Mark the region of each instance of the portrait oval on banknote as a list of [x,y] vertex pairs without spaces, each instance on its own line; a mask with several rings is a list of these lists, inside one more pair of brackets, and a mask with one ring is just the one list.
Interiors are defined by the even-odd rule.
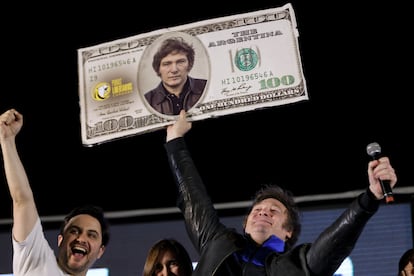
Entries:
[[146,107],[149,111],[158,115],[169,119],[178,115],[181,109],[185,109],[191,116],[193,107],[202,101],[205,96],[207,90],[210,77],[210,61],[206,50],[202,42],[195,36],[182,32],[173,31],[164,34],[156,39],[144,50],[139,65],[137,79],[138,90]]

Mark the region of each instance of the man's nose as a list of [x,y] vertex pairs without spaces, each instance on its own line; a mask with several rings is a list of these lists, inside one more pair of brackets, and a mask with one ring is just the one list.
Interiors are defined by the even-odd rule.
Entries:
[[262,209],[259,213],[259,215],[263,216],[262,215],[266,216],[270,215],[269,214],[268,210],[264,209]]

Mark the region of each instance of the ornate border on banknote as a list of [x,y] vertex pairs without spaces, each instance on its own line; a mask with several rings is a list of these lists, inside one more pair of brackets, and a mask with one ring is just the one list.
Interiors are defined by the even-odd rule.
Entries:
[[117,139],[159,130],[172,122],[176,116],[160,114],[150,107],[143,96],[144,92],[155,86],[159,79],[151,66],[155,45],[169,36],[182,36],[185,40],[189,40],[194,47],[196,54],[191,76],[208,80],[201,98],[188,112],[193,121],[292,103],[308,99],[306,83],[303,73],[298,40],[299,36],[293,6],[289,3],[281,7],[202,21],[141,34],[89,47],[78,49],[79,94],[81,111],[80,117],[81,121],[82,142],[83,146],[92,146]]

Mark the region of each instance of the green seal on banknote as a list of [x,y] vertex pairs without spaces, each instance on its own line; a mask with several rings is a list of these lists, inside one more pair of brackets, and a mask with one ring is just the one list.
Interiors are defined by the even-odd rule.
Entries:
[[239,70],[244,71],[249,71],[255,68],[258,62],[258,56],[256,52],[253,49],[249,48],[245,48],[241,49],[236,52],[235,60],[235,64]]

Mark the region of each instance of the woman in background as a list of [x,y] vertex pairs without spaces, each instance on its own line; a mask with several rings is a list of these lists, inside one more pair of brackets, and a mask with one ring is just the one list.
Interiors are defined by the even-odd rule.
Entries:
[[144,267],[142,276],[168,276],[172,275],[175,276],[191,276],[193,269],[192,262],[187,251],[181,243],[174,239],[162,239],[155,243],[149,250]]

